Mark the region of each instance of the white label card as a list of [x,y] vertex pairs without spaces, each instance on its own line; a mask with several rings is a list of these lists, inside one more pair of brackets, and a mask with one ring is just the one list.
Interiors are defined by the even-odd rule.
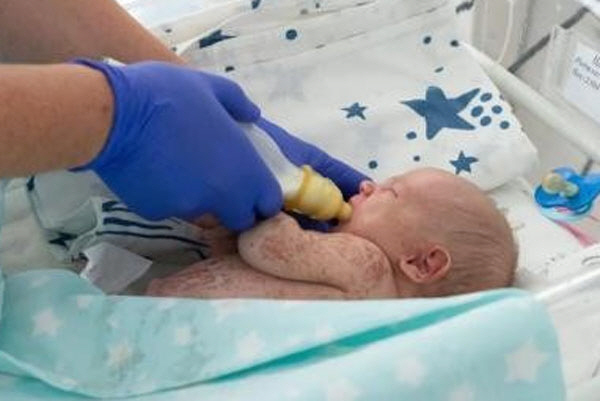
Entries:
[[567,100],[584,113],[591,117],[600,124],[600,53],[586,45],[578,43],[569,67],[563,88],[563,95]]

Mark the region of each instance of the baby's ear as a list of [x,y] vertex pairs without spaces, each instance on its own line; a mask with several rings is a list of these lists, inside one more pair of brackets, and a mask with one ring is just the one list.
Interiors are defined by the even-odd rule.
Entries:
[[412,255],[400,258],[400,268],[411,281],[418,284],[426,284],[435,282],[445,277],[451,266],[451,259],[450,254],[446,247],[439,245],[429,245],[417,253]]

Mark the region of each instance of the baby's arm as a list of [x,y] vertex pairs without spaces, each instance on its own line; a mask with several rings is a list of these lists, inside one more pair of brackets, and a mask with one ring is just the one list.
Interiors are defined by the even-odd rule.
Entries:
[[238,250],[241,258],[255,269],[280,278],[329,285],[354,296],[396,296],[396,290],[390,265],[385,255],[377,246],[366,240],[352,235],[340,233],[328,234],[303,230],[293,218],[281,213],[275,217],[242,234],[238,240]]

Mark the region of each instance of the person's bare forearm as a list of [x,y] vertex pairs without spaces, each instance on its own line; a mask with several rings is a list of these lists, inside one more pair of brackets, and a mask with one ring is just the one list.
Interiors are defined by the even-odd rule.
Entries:
[[101,73],[89,68],[77,65],[62,65],[32,66],[0,66],[0,140],[0,177],[8,177],[21,176],[35,172],[79,166],[91,160],[101,149],[105,141],[112,122],[113,106],[113,98],[109,85]]
[[77,57],[110,57],[128,63],[145,60],[154,60],[181,63],[181,59],[146,30],[113,0],[3,0],[0,4],[0,60],[20,63],[61,62]]

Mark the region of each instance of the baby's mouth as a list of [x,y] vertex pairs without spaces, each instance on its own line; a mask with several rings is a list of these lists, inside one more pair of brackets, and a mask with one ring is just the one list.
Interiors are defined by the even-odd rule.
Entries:
[[364,201],[364,197],[360,194],[358,194],[353,196],[349,199],[349,203],[354,207],[358,206],[358,205]]

